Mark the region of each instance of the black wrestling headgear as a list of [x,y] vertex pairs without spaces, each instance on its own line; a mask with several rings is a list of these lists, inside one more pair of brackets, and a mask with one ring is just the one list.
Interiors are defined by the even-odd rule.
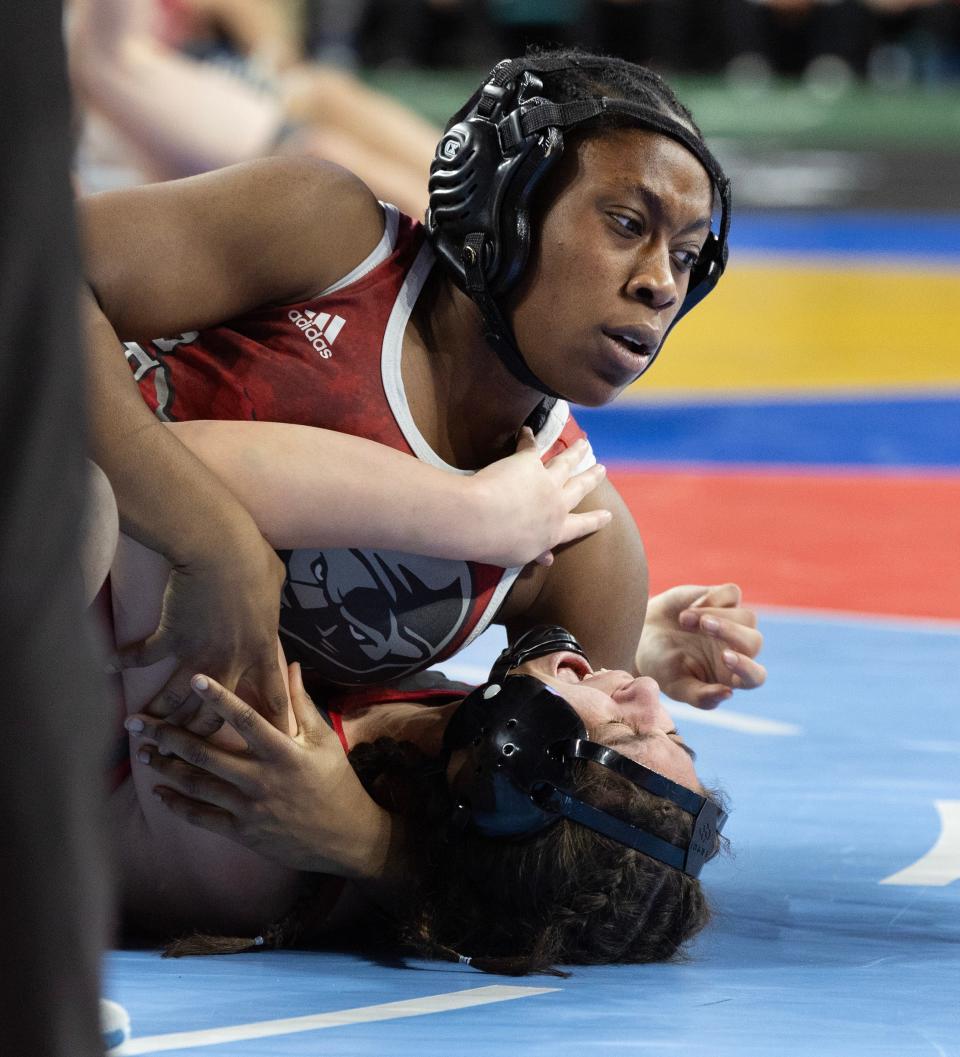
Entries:
[[547,98],[538,74],[579,67],[588,69],[612,61],[587,54],[563,57],[536,56],[502,61],[488,74],[480,88],[448,122],[431,167],[426,228],[437,255],[458,286],[476,303],[483,317],[488,339],[505,365],[518,380],[551,398],[560,396],[538,378],[525,363],[500,305],[500,299],[516,285],[526,266],[531,246],[530,197],[562,156],[565,132],[612,118],[671,137],[692,153],[702,164],[713,184],[720,211],[718,233],[711,232],[691,273],[687,294],[674,324],[712,290],[725,269],[730,215],[729,180],[700,137],[662,106],[599,95],[560,103]]
[[[530,676],[506,675],[517,663],[565,648],[584,653],[570,634],[559,628],[541,628],[527,634],[515,647],[504,651],[493,670],[499,674],[466,697],[451,719],[444,735],[445,760],[457,749],[467,754],[450,787],[457,802],[453,823],[471,827],[484,836],[503,839],[530,836],[565,817],[696,878],[715,850],[726,816],[715,803],[600,744],[588,740],[584,724],[572,707],[541,681]],[[612,769],[643,789],[669,800],[694,817],[693,833],[688,845],[676,845],[579,799],[573,791],[573,764],[581,758]]]

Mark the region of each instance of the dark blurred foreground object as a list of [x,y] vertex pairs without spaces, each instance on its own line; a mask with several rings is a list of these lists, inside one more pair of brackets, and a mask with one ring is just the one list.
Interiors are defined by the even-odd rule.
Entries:
[[78,261],[68,170],[70,139],[59,2],[40,0],[33,4],[5,3],[0,7],[0,153],[0,397],[0,484],[0,692],[3,704],[0,743],[0,798],[5,814],[0,845],[0,902],[6,918],[0,953],[2,1052],[21,1057],[92,1057],[103,1052],[98,1012],[99,966],[105,935],[105,889],[100,819],[105,801],[97,778],[105,772],[102,755],[105,716],[96,713],[106,699],[98,681],[84,619],[77,542],[84,484],[83,423],[84,390],[77,310]]

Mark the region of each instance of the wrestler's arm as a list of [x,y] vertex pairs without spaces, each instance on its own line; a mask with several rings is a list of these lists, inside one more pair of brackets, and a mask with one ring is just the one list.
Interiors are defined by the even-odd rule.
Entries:
[[332,547],[377,547],[445,558],[470,560],[511,567],[537,559],[557,544],[596,530],[608,521],[608,512],[569,513],[602,478],[604,469],[596,464],[580,474],[573,473],[584,455],[578,444],[543,464],[530,431],[523,431],[517,453],[469,476],[445,471],[404,453],[366,439],[302,425],[267,422],[193,421],[167,424],[181,442],[220,478],[251,514],[265,537],[277,548]]
[[712,708],[728,698],[733,689],[752,689],[763,684],[767,672],[755,659],[763,643],[753,611],[742,604],[741,592],[735,584],[674,587],[648,600],[647,564],[639,531],[630,513],[611,483],[603,482],[578,509],[600,504],[612,511],[614,520],[604,532],[558,549],[553,568],[535,571],[530,579],[541,583],[519,584],[501,615],[511,637],[538,623],[559,624],[570,629],[585,648],[593,666],[626,670],[652,676],[669,696],[701,708]]
[[543,623],[560,625],[571,631],[585,648],[593,666],[634,671],[634,658],[644,622],[648,595],[647,559],[638,528],[624,502],[610,481],[603,481],[578,507],[579,511],[603,508],[612,511],[612,522],[601,532],[556,550],[554,564],[549,570],[537,571],[538,584],[518,584],[500,615],[512,639],[528,628]]
[[93,195],[78,202],[87,277],[107,318],[122,339],[152,337],[207,327],[265,304],[289,302],[314,296],[358,265],[377,244],[383,232],[383,211],[368,188],[345,169],[314,159],[289,157],[258,160],[187,179]]
[[[370,253],[383,232],[382,212],[369,190],[342,169],[299,159],[271,159],[183,181],[94,196],[79,204],[87,273],[94,294],[87,299],[89,431],[93,459],[104,469],[116,493],[123,531],[167,558],[173,568],[167,592],[164,626],[142,643],[118,656],[118,665],[144,665],[173,653],[181,666],[151,706],[165,716],[190,697],[189,678],[196,670],[208,671],[232,688],[244,674],[258,691],[258,706],[279,724],[286,715],[286,697],[274,650],[283,568],[241,502],[148,410],[124,358],[119,338],[163,335],[209,325],[262,304],[310,296],[352,269]],[[233,570],[240,564],[246,570],[239,589]]]

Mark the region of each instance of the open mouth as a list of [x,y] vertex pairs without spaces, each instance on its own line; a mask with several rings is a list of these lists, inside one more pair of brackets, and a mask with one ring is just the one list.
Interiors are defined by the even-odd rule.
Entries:
[[621,361],[635,372],[640,372],[648,366],[656,350],[656,345],[651,342],[642,340],[622,332],[603,330],[604,336],[611,347],[615,349]]

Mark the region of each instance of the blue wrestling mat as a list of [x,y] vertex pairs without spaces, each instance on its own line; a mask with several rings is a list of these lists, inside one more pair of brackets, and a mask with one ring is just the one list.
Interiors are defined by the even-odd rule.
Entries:
[[[668,358],[616,408],[580,415],[597,452],[628,485],[634,472],[633,509],[648,538],[654,579],[659,554],[688,539],[674,569],[686,579],[737,578],[753,596],[778,606],[794,605],[784,586],[816,583],[820,609],[768,608],[762,612],[768,684],[710,713],[673,705],[678,727],[698,753],[700,776],[729,794],[731,853],[703,873],[716,917],[682,964],[573,969],[570,979],[492,977],[459,965],[420,962],[381,965],[357,955],[281,952],[171,961],[145,951],[114,953],[107,963],[107,993],[129,1009],[135,1036],[128,1053],[222,1057],[492,1057],[580,1057],[637,1052],[669,1057],[960,1057],[960,437],[960,345],[955,331],[960,292],[960,225],[955,215],[783,214],[736,217],[731,271],[710,301],[679,328]],[[500,646],[493,631],[445,668],[450,676],[480,681]],[[802,510],[770,509],[770,498],[803,488]],[[680,571],[693,549],[701,572]],[[817,564],[817,551],[829,550],[836,561]],[[686,474],[688,490],[664,480]],[[743,525],[735,553],[728,537]]]
[[[660,1055],[869,1057],[960,1054],[960,722],[956,672],[960,671],[960,627],[860,619],[825,619],[766,613],[766,661],[773,674],[766,687],[709,714],[677,706],[677,724],[698,753],[700,776],[727,789],[734,807],[727,829],[733,853],[704,872],[715,907],[715,923],[695,942],[686,965],[575,968],[570,979],[492,977],[465,967],[419,961],[391,968],[355,956],[290,952],[169,960],[147,952],[116,952],[108,964],[108,993],[130,1010],[135,1038],[129,1053],[247,1057],[294,1055],[539,1055],[645,1052]],[[481,640],[462,658],[461,676],[485,668],[498,646]]]

